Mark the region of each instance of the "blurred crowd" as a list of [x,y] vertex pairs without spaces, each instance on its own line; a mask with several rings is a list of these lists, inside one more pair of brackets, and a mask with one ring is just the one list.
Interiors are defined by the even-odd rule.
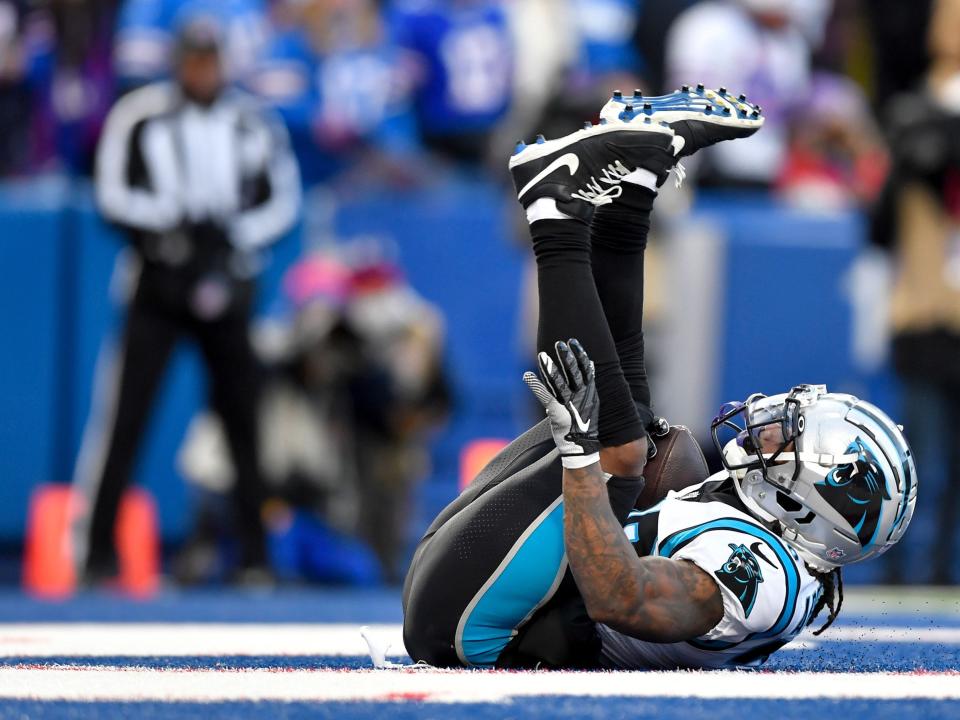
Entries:
[[207,0],[0,0],[0,135],[5,145],[0,161],[2,176],[54,171],[89,174],[99,129],[114,98],[132,88],[170,75],[173,39],[179,25],[200,15],[215,19],[224,31],[230,78],[279,111],[288,127],[306,185],[339,181],[351,187],[359,180],[405,184],[427,181],[433,161],[469,167],[500,166],[513,140],[542,130],[548,135],[574,130],[615,86],[655,94],[693,81],[748,90],[768,118],[766,129],[745,147],[724,144],[703,160],[697,174],[702,184],[773,188],[803,206],[841,206],[873,200],[884,180],[886,154],[876,118],[891,97],[916,85],[927,58],[921,42],[930,2],[840,0]]
[[[425,444],[429,431],[445,418],[451,400],[442,358],[444,329],[442,314],[407,283],[401,270],[378,241],[363,239],[307,255],[286,272],[282,287],[283,320],[267,321],[257,329],[255,347],[266,374],[260,390],[259,432],[260,464],[269,499],[264,514],[270,539],[270,564],[280,579],[373,584],[402,578],[412,485],[428,473],[429,460]],[[198,524],[174,563],[174,574],[181,583],[194,584],[228,576],[221,547],[230,533],[229,497],[237,478],[219,416],[206,412],[193,420],[179,456],[180,470],[194,488],[198,503]]]
[[[954,416],[960,416],[960,275],[957,247],[960,188],[960,0],[257,0],[0,0],[0,177],[22,177],[51,172],[90,176],[104,119],[117,97],[173,74],[177,29],[200,16],[220,27],[226,77],[283,119],[305,188],[322,186],[353,194],[378,186],[419,187],[453,171],[480,174],[505,183],[504,161],[517,138],[564,135],[595,115],[612,88],[657,95],[696,81],[748,94],[768,118],[764,130],[744,142],[719,144],[690,164],[688,186],[768,193],[784,203],[812,212],[857,209],[873,217],[873,251],[857,267],[858,294],[879,310],[859,323],[861,360],[878,363],[890,346],[912,427],[929,427],[917,463],[950,471],[960,466],[960,457],[934,457],[960,448]],[[307,523],[305,534],[328,532],[335,543],[373,527],[380,535],[363,537],[378,562],[317,570],[302,554],[290,561],[300,574],[335,577],[397,576],[399,511],[423,455],[417,440],[443,416],[449,400],[442,371],[442,321],[390,261],[330,253],[305,257],[288,275],[285,290],[293,311],[283,351],[262,351],[271,372],[262,394],[260,428],[263,473],[273,495],[291,500],[267,518],[275,528]],[[229,458],[208,462],[222,438],[216,422],[197,421],[180,461],[186,474],[212,499],[232,483]],[[179,565],[185,579],[209,576],[210,543],[217,534],[216,501],[207,499],[197,531]],[[305,426],[337,445],[339,466],[317,462],[318,447],[297,440]],[[960,507],[942,501],[938,526],[950,540]],[[322,529],[300,520],[290,507],[309,507],[325,518]],[[381,520],[356,522],[361,506],[387,508]],[[948,558],[934,568],[932,580],[949,581]],[[379,478],[371,485],[343,482],[344,477]],[[887,579],[901,580],[902,568],[893,562]]]

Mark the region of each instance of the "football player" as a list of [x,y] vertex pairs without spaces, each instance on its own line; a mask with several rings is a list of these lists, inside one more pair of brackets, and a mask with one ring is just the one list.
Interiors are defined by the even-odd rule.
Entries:
[[602,121],[561,139],[519,146],[509,162],[520,200],[526,209],[537,260],[541,314],[538,340],[540,379],[529,372],[524,379],[546,409],[547,419],[514,441],[434,520],[418,547],[404,586],[404,640],[412,659],[439,666],[603,668],[720,668],[758,665],[828,609],[823,629],[835,619],[842,599],[841,567],[878,555],[902,538],[916,505],[917,479],[911,452],[900,428],[877,408],[850,395],[828,393],[823,386],[802,385],[775,397],[754,396],[723,408],[711,427],[726,469],[696,485],[673,493],[651,508],[636,509],[648,445],[645,427],[653,418],[643,362],[642,308],[643,248],[656,191],[681,158],[715,142],[751,135],[763,124],[761,110],[740,97],[699,87],[656,98],[614,96],[601,113]]

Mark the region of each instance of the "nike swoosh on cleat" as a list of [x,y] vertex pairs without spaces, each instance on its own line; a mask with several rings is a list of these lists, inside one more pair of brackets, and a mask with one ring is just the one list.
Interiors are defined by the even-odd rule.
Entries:
[[580,431],[585,433],[589,431],[591,420],[588,419],[585,424],[580,416],[578,411],[575,406],[571,405],[571,411],[578,427],[579,427]]
[[535,185],[545,177],[561,167],[567,167],[571,176],[579,169],[579,157],[574,153],[568,153],[561,156],[552,162],[525,185],[520,191],[518,195],[518,201],[525,194]]

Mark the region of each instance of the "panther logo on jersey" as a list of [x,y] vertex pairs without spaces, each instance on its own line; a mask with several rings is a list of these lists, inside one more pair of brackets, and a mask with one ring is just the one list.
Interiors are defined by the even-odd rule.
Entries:
[[837,466],[826,475],[824,481],[816,484],[821,495],[851,524],[862,546],[866,547],[872,540],[878,526],[883,500],[889,500],[890,496],[884,474],[872,452],[865,445],[858,436],[847,448],[846,454],[856,453],[858,457],[855,462]]
[[758,560],[754,553],[742,544],[738,545],[727,543],[733,552],[724,564],[716,572],[718,579],[735,594],[744,609],[745,617],[749,617],[754,605],[757,595],[759,583],[764,582]]

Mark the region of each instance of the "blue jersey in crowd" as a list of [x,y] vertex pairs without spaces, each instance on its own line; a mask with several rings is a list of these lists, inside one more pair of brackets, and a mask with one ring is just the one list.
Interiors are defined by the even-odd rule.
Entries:
[[421,129],[428,134],[443,135],[469,131],[480,132],[492,129],[508,110],[512,93],[512,40],[502,4],[496,0],[396,0],[390,11],[390,24],[397,44],[407,52],[416,70],[416,110]]
[[637,0],[575,0],[573,6],[580,38],[579,68],[592,76],[622,72],[634,73],[640,71],[641,59],[634,45],[633,38],[639,18],[642,3]]
[[345,47],[322,55],[312,48],[304,31],[292,30],[277,36],[250,81],[251,89],[280,112],[289,128],[302,168],[304,179],[308,184],[328,178],[350,162],[355,151],[370,147],[394,153],[403,153],[417,147],[416,129],[411,112],[409,82],[395,45],[383,42],[354,47]]
[[267,0],[127,0],[119,11],[115,49],[115,65],[117,77],[124,83],[131,84],[155,80],[169,73],[170,52],[175,31],[187,20],[200,16],[212,18],[220,24],[224,37],[228,72],[233,79],[243,78],[251,70],[266,47],[270,36],[270,23]]

